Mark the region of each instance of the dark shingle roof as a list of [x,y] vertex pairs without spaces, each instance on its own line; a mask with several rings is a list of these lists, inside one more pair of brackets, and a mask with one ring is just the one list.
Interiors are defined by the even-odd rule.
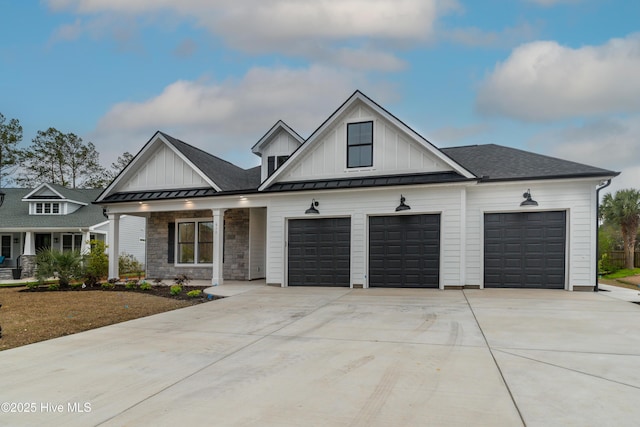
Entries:
[[224,191],[230,191],[257,188],[260,183],[260,172],[255,173],[254,168],[247,170],[241,168],[227,161],[221,159],[162,132],[162,136],[184,155],[200,170],[205,174]]
[[566,178],[575,177],[602,177],[619,175],[619,173],[587,165],[538,154],[513,148],[492,144],[444,148],[440,150],[468,170],[484,181]]
[[5,195],[4,205],[0,206],[0,229],[17,228],[49,228],[72,227],[89,227],[107,220],[102,214],[102,207],[90,203],[101,193],[102,189],[77,189],[73,190],[58,186],[54,187],[68,199],[89,204],[81,207],[77,211],[66,215],[29,215],[29,203],[21,199],[34,189],[14,188],[2,188]]

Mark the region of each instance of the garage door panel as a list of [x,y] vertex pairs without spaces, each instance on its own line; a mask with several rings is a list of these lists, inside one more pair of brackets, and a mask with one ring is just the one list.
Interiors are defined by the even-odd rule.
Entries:
[[566,213],[562,211],[555,212],[541,212],[486,214],[484,219],[485,233],[484,251],[485,287],[564,288],[565,272],[566,224]]
[[440,225],[440,215],[402,215],[398,216],[369,217],[369,287],[438,287],[439,283]]
[[351,224],[349,218],[315,218],[313,219],[305,219],[289,220],[288,249],[288,286],[350,286],[350,242]]

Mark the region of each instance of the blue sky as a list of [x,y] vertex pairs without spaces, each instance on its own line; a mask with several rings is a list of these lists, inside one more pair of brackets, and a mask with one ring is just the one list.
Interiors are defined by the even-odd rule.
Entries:
[[106,166],[126,150],[135,154],[158,129],[246,168],[259,163],[249,148],[280,118],[306,137],[357,88],[361,90],[439,147],[492,143],[510,146],[624,172],[610,188],[640,187],[640,2],[593,0],[513,0],[509,1],[417,0],[77,0],[21,1],[0,0],[0,112],[8,118],[18,118],[23,126],[25,146],[38,132],[52,126],[64,132],[73,132],[96,145]]

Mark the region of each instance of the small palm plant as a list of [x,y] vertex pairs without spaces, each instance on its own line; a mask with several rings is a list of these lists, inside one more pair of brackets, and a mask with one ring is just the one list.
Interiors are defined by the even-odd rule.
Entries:
[[41,282],[48,278],[53,277],[58,278],[60,287],[67,287],[71,281],[82,278],[83,274],[83,257],[79,251],[61,251],[49,248],[45,248],[37,253],[36,262],[37,267],[36,272],[37,279]]

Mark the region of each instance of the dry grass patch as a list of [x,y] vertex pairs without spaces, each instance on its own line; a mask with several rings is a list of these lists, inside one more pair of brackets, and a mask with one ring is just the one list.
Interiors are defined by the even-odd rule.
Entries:
[[0,288],[0,325],[2,329],[2,338],[0,338],[0,351],[32,343],[72,334],[104,326],[198,304],[201,300],[186,300],[172,299],[138,292],[116,291],[98,291],[32,292],[20,292],[23,288]]

